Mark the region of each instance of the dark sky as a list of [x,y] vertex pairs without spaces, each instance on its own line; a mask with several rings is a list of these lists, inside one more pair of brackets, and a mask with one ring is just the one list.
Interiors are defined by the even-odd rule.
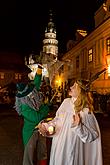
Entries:
[[82,28],[90,32],[94,27],[94,14],[97,8],[102,4],[103,0],[48,0],[39,0],[41,1],[35,0],[4,0],[0,2],[0,50],[13,50],[18,51],[22,53],[28,54],[32,51],[39,53],[42,48],[42,41],[44,38],[44,33],[48,22],[49,10],[52,9],[53,11],[54,19],[55,25],[56,23],[57,38],[59,42],[59,51],[60,53],[65,51],[66,49],[66,44],[67,40],[75,38],[74,37],[75,29]]

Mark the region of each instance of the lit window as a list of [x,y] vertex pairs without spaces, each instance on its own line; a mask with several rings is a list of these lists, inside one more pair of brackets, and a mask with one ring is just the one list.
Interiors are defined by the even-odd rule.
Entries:
[[89,49],[88,54],[88,61],[91,62],[93,61],[93,49]]
[[110,38],[108,38],[107,41],[107,55],[110,55]]
[[19,74],[17,73],[15,73],[15,79],[18,80],[19,76]]
[[1,72],[0,74],[0,78],[3,79],[4,79],[4,75],[5,77],[4,73]]
[[20,73],[19,75],[19,80],[21,80],[21,76],[22,77]]
[[22,78],[21,74],[17,73],[15,73],[15,79],[18,80],[18,79],[21,80],[21,76]]

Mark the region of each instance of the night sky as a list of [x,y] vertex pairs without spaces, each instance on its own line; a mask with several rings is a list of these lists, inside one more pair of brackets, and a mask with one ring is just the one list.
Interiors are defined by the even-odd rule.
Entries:
[[39,54],[40,50],[42,50],[42,41],[44,38],[44,34],[49,18],[48,19],[49,14],[49,10],[52,9],[53,13],[53,19],[55,23],[56,27],[57,34],[57,38],[59,42],[59,52],[61,53],[66,51],[66,44],[69,39],[74,39],[74,36],[76,29],[81,28],[88,31],[89,33],[94,27],[94,13],[103,2],[103,0],[76,0],[78,1],[72,0],[39,0],[41,1],[35,0],[4,0],[0,2],[0,50],[9,51],[17,51],[24,54],[28,54],[34,51]]

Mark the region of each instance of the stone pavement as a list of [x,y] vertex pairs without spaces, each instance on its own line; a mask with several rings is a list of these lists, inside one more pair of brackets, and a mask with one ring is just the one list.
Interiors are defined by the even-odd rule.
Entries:
[[1,109],[0,111],[0,165],[22,165],[22,161],[23,149],[21,137],[21,119],[18,118],[18,116],[15,111],[11,110],[5,110],[1,112]]
[[102,147],[103,157],[104,165],[110,165],[110,115],[109,117],[105,116],[106,117],[100,116],[102,117],[97,117],[97,119],[99,122],[100,127],[101,131],[102,141]]
[[[13,110],[6,109],[2,110],[0,108],[0,165],[22,165],[23,148],[22,144],[21,131],[22,119],[18,117],[17,113]],[[101,131],[102,137],[102,145],[103,151],[104,165],[110,165],[110,117],[105,117],[97,115],[97,119],[98,119]]]

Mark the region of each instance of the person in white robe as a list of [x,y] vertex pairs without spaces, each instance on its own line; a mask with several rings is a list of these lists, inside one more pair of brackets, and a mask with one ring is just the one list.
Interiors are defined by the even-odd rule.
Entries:
[[[93,105],[92,107],[93,100],[90,94],[90,92],[88,92],[88,87],[89,86],[85,85],[84,81],[77,81],[70,87],[70,91],[69,94],[72,98],[66,98],[62,103],[58,110],[57,110],[55,118],[51,121],[47,123],[43,123],[39,124],[39,129],[42,134],[53,138],[52,141],[50,160],[49,165],[102,165],[103,163],[102,157],[101,136],[99,126],[97,121],[93,113]],[[55,131],[53,133],[49,134],[49,129],[48,129],[50,125],[54,127],[55,127]]]

